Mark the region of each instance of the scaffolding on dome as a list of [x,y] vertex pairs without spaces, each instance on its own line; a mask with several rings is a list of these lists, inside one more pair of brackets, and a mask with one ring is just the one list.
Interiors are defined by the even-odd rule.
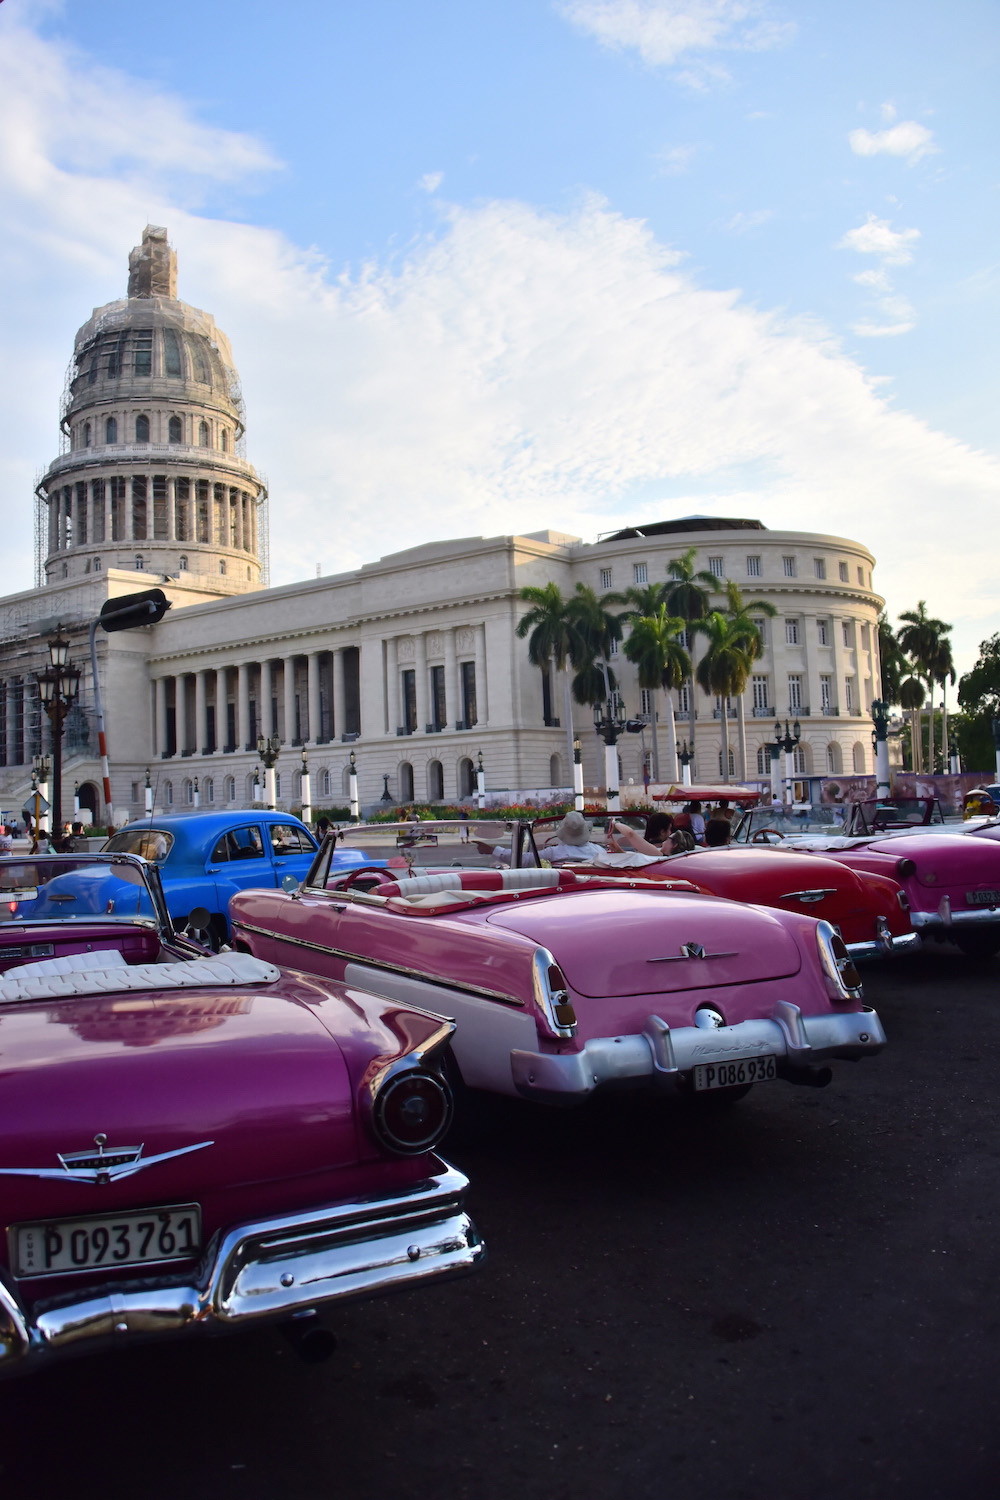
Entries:
[[34,514],[34,587],[39,588],[43,587],[46,581],[45,568],[45,560],[47,553],[48,529],[48,503],[40,491],[45,471],[37,471],[34,496],[35,501]]
[[261,568],[261,586],[267,589],[270,585],[269,511],[269,495],[266,477],[258,472],[257,477],[261,485],[261,491],[257,499],[258,511],[258,558]]

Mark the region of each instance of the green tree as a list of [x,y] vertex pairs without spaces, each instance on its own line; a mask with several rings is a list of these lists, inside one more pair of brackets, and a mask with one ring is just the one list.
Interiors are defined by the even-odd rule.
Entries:
[[[696,622],[705,619],[711,610],[711,593],[719,590],[719,581],[710,571],[695,569],[694,564],[697,549],[691,546],[680,558],[672,559],[667,568],[669,581],[666,586],[665,604],[670,615],[681,617],[690,628]],[[689,744],[693,756],[695,750],[696,713],[693,675],[690,681],[689,721]],[[693,662],[693,638],[689,631],[689,645],[692,649]]]
[[958,700],[964,711],[964,732],[960,740],[963,756],[970,768],[993,767],[989,774],[993,776],[996,765],[996,756],[992,730],[993,721],[1000,718],[1000,634],[996,634],[980,643],[978,659],[970,672],[962,676],[958,685]]
[[573,643],[571,658],[575,673],[572,683],[573,696],[578,703],[591,705],[609,700],[617,689],[617,680],[609,662],[614,643],[621,641],[626,611],[615,613],[612,607],[624,604],[624,596],[617,593],[599,595],[588,585],[577,583],[575,593],[568,602],[567,611],[572,625]]
[[728,785],[730,778],[727,697],[740,697],[746,688],[753,659],[745,628],[719,610],[714,610],[704,619],[695,623],[694,629],[707,638],[706,650],[696,668],[696,677],[702,688],[708,693],[719,695],[721,703],[722,751],[723,780]]
[[[745,643],[751,665],[763,655],[764,642],[756,617],[766,616],[772,618],[777,615],[777,608],[765,600],[745,601],[738,585],[732,580],[727,580],[726,587],[727,604],[726,613],[734,628],[745,637]],[[745,691],[741,691],[737,700],[740,778],[745,783],[748,773],[745,716]]]
[[909,669],[905,654],[902,650],[887,615],[882,610],[878,617],[878,639],[880,674],[880,698],[889,705],[899,704],[899,689],[903,676]]
[[920,712],[925,700],[926,692],[923,682],[915,675],[904,678],[900,684],[898,696],[899,705],[910,715],[911,769],[920,772],[920,743],[921,739]]
[[[691,660],[677,638],[685,628],[685,621],[679,617],[668,615],[665,604],[660,603],[656,611],[633,616],[633,627],[624,648],[626,656],[637,666],[640,686],[654,693],[659,688],[664,694],[669,740],[669,754],[672,766],[671,780],[678,780],[676,753],[676,731],[671,691],[681,685],[691,674]],[[653,698],[652,730],[653,768],[654,780],[660,779],[657,719]]]
[[[899,645],[912,662],[915,673],[921,677],[930,690],[930,723],[928,768],[934,769],[934,731],[933,708],[934,684],[942,638],[952,630],[951,625],[928,615],[925,601],[920,600],[915,610],[901,612],[899,618],[903,625],[898,634]],[[917,731],[914,770],[923,770],[921,760],[922,738],[919,716],[921,710],[917,709]]]
[[519,638],[528,638],[528,660],[544,674],[548,673],[550,682],[554,691],[556,672],[562,674],[564,703],[563,716],[567,739],[568,767],[573,765],[573,729],[572,702],[569,669],[578,648],[570,601],[564,599],[557,584],[551,581],[542,587],[526,586],[520,590],[519,598],[532,606],[517,624],[516,633]]

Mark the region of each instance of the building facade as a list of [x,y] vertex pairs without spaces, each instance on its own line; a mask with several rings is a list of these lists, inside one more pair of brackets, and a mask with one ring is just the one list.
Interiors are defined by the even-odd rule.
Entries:
[[[520,588],[555,582],[566,596],[582,582],[600,594],[667,581],[669,562],[695,548],[695,566],[718,579],[720,606],[728,579],[778,611],[761,623],[765,649],[743,699],[749,776],[767,776],[775,719],[800,722],[796,772],[817,775],[872,769],[870,707],[879,677],[874,558],[862,544],[832,535],[768,531],[760,522],[696,517],[627,528],[592,543],[554,532],[432,542],[343,573],[278,588],[262,588],[266,558],[265,486],[243,454],[243,408],[229,345],[210,317],[176,299],[176,261],[163,230],[149,227],[130,259],[128,298],[97,310],[77,336],[62,417],[63,450],[38,485],[40,587],[0,601],[0,809],[18,811],[29,790],[33,758],[48,747],[34,676],[47,662],[46,640],[58,624],[70,638],[72,659],[83,669],[80,700],[66,724],[63,806],[76,794],[93,822],[106,821],[96,750],[87,630],[106,599],[157,585],[173,605],[158,625],[97,638],[116,816],[141,814],[148,771],[157,807],[248,805],[258,797],[257,735],[279,737],[279,801],[297,806],[303,765],[308,764],[314,807],[342,806],[347,799],[349,758],[356,757],[362,803],[456,800],[471,795],[480,754],[490,789],[569,785],[574,729],[581,739],[586,783],[600,785],[605,757],[588,708],[574,710],[574,726],[561,722],[562,689],[531,664],[515,629],[524,611]],[[639,782],[650,755],[653,715],[658,719],[661,778],[674,775],[664,694],[643,692],[622,651],[613,660],[624,707],[644,728],[618,741],[622,778]],[[715,780],[721,771],[721,714],[736,728],[737,711],[694,688],[694,773]],[[690,738],[691,686],[672,696],[678,738]],[[731,771],[740,773],[738,735],[731,733]]]

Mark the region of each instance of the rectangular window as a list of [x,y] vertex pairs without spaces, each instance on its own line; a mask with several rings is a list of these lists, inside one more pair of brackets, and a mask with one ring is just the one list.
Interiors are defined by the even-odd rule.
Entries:
[[820,677],[820,700],[821,712],[825,714],[829,714],[832,703],[832,676],[823,673]]
[[848,676],[845,680],[845,709],[847,714],[853,714],[854,710],[855,697],[854,690],[854,679]]
[[782,559],[783,573],[784,577],[796,577],[796,560],[794,555],[784,555]]
[[645,585],[648,581],[648,577],[647,564],[644,562],[633,564],[634,584]]
[[432,666],[430,673],[431,684],[432,718],[433,727],[437,730],[445,729],[447,722],[446,711],[445,670],[443,665]]
[[860,565],[857,569],[858,584],[863,588],[865,585],[865,575],[864,570]]
[[616,640],[610,640],[609,644],[608,655],[610,659],[618,656],[620,643]]
[[818,644],[822,646],[829,646],[829,621],[820,619],[817,623]]
[[677,708],[679,714],[686,715],[690,713],[690,691],[689,684],[686,683],[677,690],[677,697],[678,701]]
[[403,715],[403,726],[407,733],[415,733],[417,720],[416,705],[415,671],[411,669],[407,669],[401,672]]
[[767,640],[766,629],[766,621],[764,617],[753,617],[752,622],[757,630],[760,641],[762,647],[766,645]]
[[797,618],[786,618],[785,623],[785,639],[787,644],[799,644],[799,623]]
[[845,583],[849,581],[849,571],[848,564],[842,560],[838,565],[839,569],[839,575],[840,581]]
[[462,717],[466,728],[470,728],[478,722],[475,661],[467,661],[460,664],[461,689],[462,697]]
[[788,674],[788,683],[789,712],[798,712],[802,706],[802,679],[801,674]]
[[851,640],[850,625],[848,621],[842,621],[842,629],[843,643],[845,647],[851,647]]
[[715,578],[720,579],[724,578],[724,559],[720,556],[710,556],[708,560],[708,566],[709,570]]
[[137,376],[151,376],[152,348],[152,330],[145,331],[141,330],[135,333],[134,366],[134,371]]
[[653,692],[649,689],[640,689],[640,714],[646,716],[652,717],[654,711],[653,706]]
[[822,580],[826,580],[826,561],[822,558],[814,558],[814,567],[815,577]]
[[768,677],[764,675],[753,675],[752,682],[753,710],[765,712],[769,710],[769,690]]
[[761,555],[748,555],[746,559],[746,569],[748,577],[761,577]]
[[600,571],[600,585],[601,589],[606,591],[612,589],[612,570],[609,568],[602,568]]

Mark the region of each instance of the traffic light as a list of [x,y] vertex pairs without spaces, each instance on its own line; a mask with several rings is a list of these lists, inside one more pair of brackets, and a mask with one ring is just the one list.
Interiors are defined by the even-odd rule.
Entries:
[[172,605],[161,589],[155,588],[138,593],[106,600],[100,611],[99,622],[105,632],[114,632],[157,623]]

